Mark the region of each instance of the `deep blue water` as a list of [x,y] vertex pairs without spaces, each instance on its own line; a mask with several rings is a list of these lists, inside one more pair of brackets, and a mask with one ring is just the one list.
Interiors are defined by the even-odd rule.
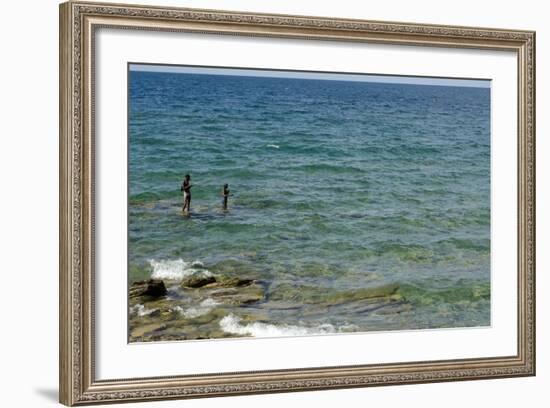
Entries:
[[[129,71],[129,259],[130,281],[152,276],[176,280],[194,271],[193,260],[214,274],[228,262],[243,271],[261,277],[270,291],[288,287],[318,288],[327,294],[397,282],[413,307],[411,311],[383,317],[356,313],[316,316],[312,318],[291,312],[274,312],[263,319],[265,324],[312,327],[324,324],[352,326],[359,330],[478,326],[490,324],[490,89],[478,88],[276,78],[141,72]],[[180,184],[186,172],[193,178],[191,216],[182,217]],[[230,187],[229,212],[222,211],[220,192],[225,182]]]

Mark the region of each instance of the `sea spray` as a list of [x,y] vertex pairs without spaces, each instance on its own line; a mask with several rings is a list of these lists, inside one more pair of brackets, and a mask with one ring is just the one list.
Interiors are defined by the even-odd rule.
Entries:
[[231,314],[221,319],[220,326],[223,330],[229,333],[245,336],[260,337],[277,337],[300,336],[319,334],[327,334],[334,333],[337,331],[332,324],[322,324],[313,328],[289,325],[283,325],[267,324],[262,322],[242,323],[240,318],[232,314]]
[[181,259],[156,261],[152,258],[149,262],[153,270],[151,276],[154,279],[183,280],[182,279],[195,273],[200,272],[207,276],[211,273],[203,267],[203,263],[199,261],[187,262]]

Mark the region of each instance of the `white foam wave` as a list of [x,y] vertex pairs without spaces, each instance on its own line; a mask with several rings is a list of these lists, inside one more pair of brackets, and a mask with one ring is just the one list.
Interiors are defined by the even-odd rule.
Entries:
[[185,309],[180,306],[176,306],[174,309],[181,313],[184,317],[189,318],[193,318],[201,316],[206,314],[210,312],[215,306],[219,305],[219,302],[209,298],[207,298],[201,302],[198,306]]
[[136,304],[138,305],[133,306],[130,311],[132,313],[134,313],[141,317],[149,315],[157,310],[158,309],[149,309],[145,308],[145,306],[141,304]]
[[195,273],[200,272],[208,276],[212,274],[208,270],[204,269],[204,264],[198,260],[191,262],[187,262],[181,259],[171,260],[163,260],[159,261],[152,259],[148,261],[153,269],[151,277],[156,279],[180,280]]
[[270,147],[278,149],[281,147],[278,145],[272,144],[268,144],[267,147]]
[[337,331],[332,324],[325,324],[310,328],[297,326],[285,325],[278,326],[271,324],[256,322],[245,324],[241,324],[241,319],[238,317],[231,314],[224,317],[220,322],[220,327],[226,332],[239,335],[258,337],[275,337],[298,336],[335,333]]

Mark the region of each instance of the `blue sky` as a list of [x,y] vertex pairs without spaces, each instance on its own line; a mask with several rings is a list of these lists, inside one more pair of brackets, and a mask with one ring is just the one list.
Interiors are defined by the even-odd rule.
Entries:
[[331,80],[405,84],[450,86],[490,88],[491,81],[486,79],[463,79],[441,78],[410,76],[392,76],[380,75],[358,74],[323,73],[268,70],[225,68],[214,68],[170,65],[148,64],[137,64],[131,63],[129,67],[130,71],[162,72],[177,73],[244,76],[286,78],[305,79]]

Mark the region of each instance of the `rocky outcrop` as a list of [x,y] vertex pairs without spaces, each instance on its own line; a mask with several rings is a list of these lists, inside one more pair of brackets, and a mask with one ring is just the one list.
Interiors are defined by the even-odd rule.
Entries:
[[221,288],[233,288],[249,286],[255,282],[255,280],[250,278],[233,277],[229,276],[219,275],[218,276],[208,275],[200,272],[183,279],[180,285],[183,288],[201,288],[208,285],[208,289]]
[[132,298],[144,297],[149,298],[156,298],[161,297],[166,295],[167,291],[164,283],[162,280],[154,279],[150,279],[148,280],[133,282],[130,287],[129,293],[129,297]]
[[183,289],[200,289],[200,293],[207,295],[226,305],[246,305],[259,302],[265,299],[265,289],[259,282],[251,278],[238,277],[222,275],[212,276],[214,275],[206,275],[202,273],[198,273],[184,279],[179,286]]
[[[221,321],[228,316],[236,316],[243,325],[255,323],[279,325],[273,316],[284,315],[295,316],[297,323],[290,323],[299,325],[300,319],[324,321],[327,315],[346,321],[348,316],[364,316],[373,315],[380,320],[388,316],[405,315],[414,311],[413,305],[405,299],[398,284],[391,283],[359,288],[332,290],[318,286],[301,285],[293,282],[282,282],[270,283],[254,278],[255,274],[244,271],[239,273],[227,272],[213,274],[205,270],[198,270],[180,282],[166,279],[167,288],[162,280],[147,280],[133,283],[130,288],[130,312],[129,316],[130,342],[139,342],[213,338],[242,337],[248,334],[226,331],[221,325]],[[357,331],[361,329],[354,326],[336,328],[342,331]]]

